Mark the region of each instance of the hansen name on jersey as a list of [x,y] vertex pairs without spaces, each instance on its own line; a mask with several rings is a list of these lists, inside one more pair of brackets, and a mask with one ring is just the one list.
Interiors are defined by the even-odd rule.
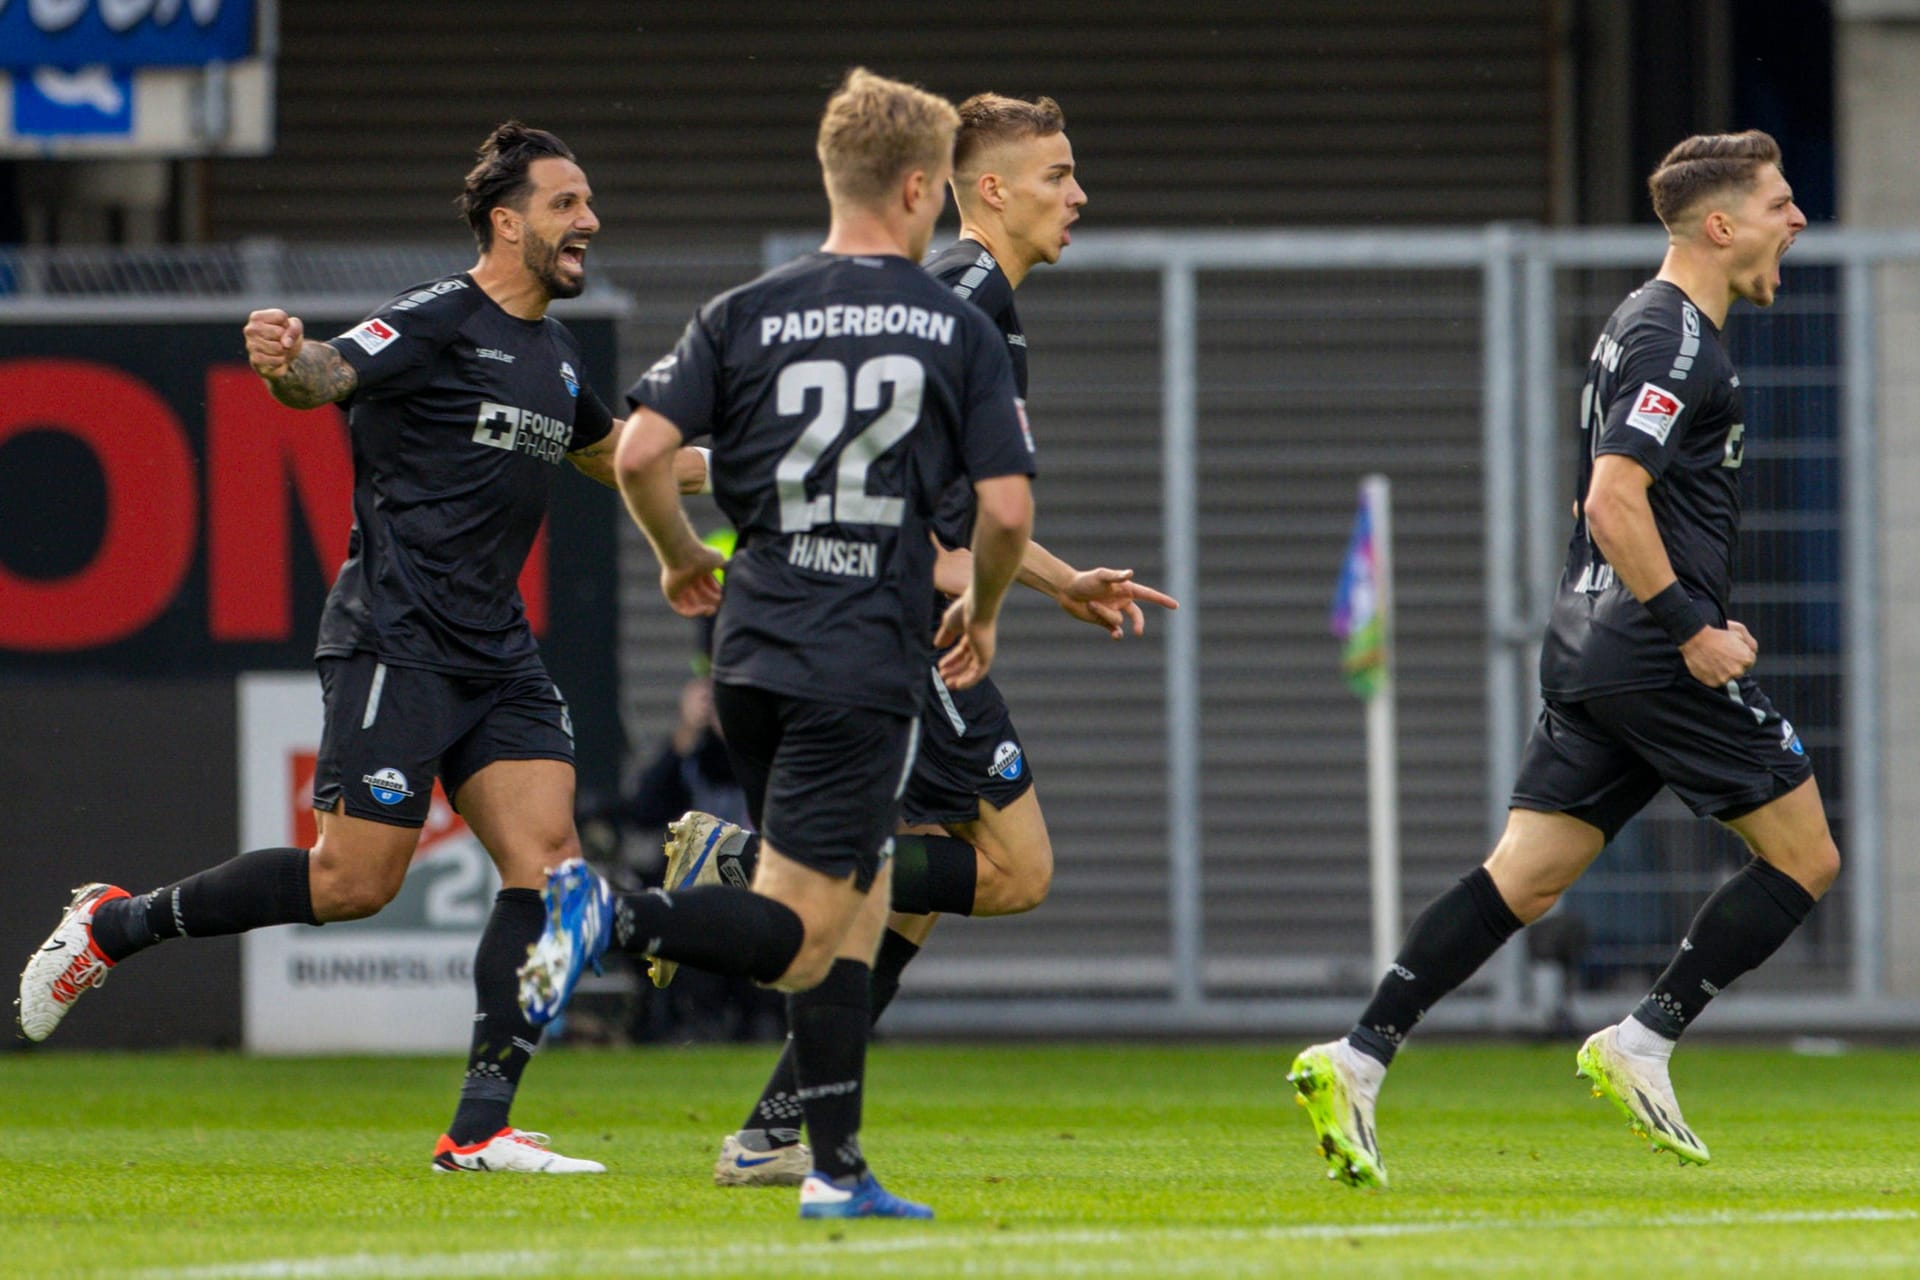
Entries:
[[715,630],[714,678],[802,698],[912,715],[923,701],[931,645],[925,622],[932,600],[932,547],[927,530],[934,503],[953,480],[1032,474],[1034,467],[1003,339],[987,318],[903,257],[832,255],[816,251],[712,300],[698,311],[675,348],[629,389],[628,400],[665,416],[689,440],[712,435],[711,476],[717,504],[739,533]]
[[516,582],[548,508],[553,469],[566,455],[603,439],[612,428],[609,411],[581,378],[582,353],[575,337],[556,319],[522,320],[504,311],[465,273],[414,286],[330,343],[355,370],[358,384],[346,402],[354,468],[354,523],[347,557],[328,599],[320,628],[318,657],[370,651],[391,664],[501,677],[541,665]]
[[[1712,626],[1726,625],[1740,513],[1738,476],[1746,440],[1738,380],[1715,327],[1677,286],[1655,279],[1631,294],[1612,314],[1593,349],[1579,414],[1583,445],[1576,493],[1588,492],[1597,455],[1619,454],[1633,459],[1654,478],[1648,496],[1655,523],[1678,580]],[[1547,697],[1564,700],[1668,685],[1687,675],[1684,659],[1667,634],[1616,576],[1593,542],[1583,512],[1577,517],[1541,657],[1541,689]]]

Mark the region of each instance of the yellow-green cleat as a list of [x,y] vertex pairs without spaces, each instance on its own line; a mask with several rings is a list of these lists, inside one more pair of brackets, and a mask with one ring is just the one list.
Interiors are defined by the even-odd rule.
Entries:
[[1374,1124],[1374,1108],[1379,1084],[1369,1083],[1364,1065],[1354,1061],[1360,1053],[1343,1040],[1308,1047],[1297,1056],[1287,1079],[1296,1087],[1296,1102],[1306,1109],[1317,1136],[1320,1149],[1329,1166],[1329,1177],[1352,1187],[1387,1187],[1388,1177],[1379,1154]]
[[1593,1096],[1607,1098],[1628,1119],[1630,1131],[1650,1142],[1653,1150],[1673,1153],[1683,1165],[1690,1163],[1704,1165],[1710,1161],[1709,1150],[1684,1121],[1663,1062],[1626,1054],[1617,1043],[1617,1027],[1609,1026],[1591,1036],[1576,1054],[1576,1075],[1591,1082]]

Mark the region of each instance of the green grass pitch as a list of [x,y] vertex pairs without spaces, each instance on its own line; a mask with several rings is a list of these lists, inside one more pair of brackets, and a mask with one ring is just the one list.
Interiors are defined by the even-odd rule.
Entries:
[[1393,1189],[1358,1193],[1328,1182],[1283,1076],[1295,1045],[877,1046],[871,1055],[867,1152],[889,1188],[935,1206],[936,1223],[799,1223],[792,1189],[717,1190],[708,1179],[717,1141],[738,1119],[771,1061],[767,1047],[545,1052],[529,1071],[515,1121],[551,1133],[559,1150],[605,1160],[608,1177],[433,1176],[427,1162],[459,1075],[454,1060],[255,1060],[219,1055],[0,1054],[0,1275],[145,1280],[366,1277],[727,1276],[1581,1276],[1920,1275],[1920,1098],[1913,1052],[1871,1049],[1823,1058],[1704,1042],[1681,1050],[1675,1079],[1689,1119],[1715,1152],[1706,1169],[1652,1156],[1572,1075],[1573,1046],[1414,1045],[1395,1068],[1377,1118]]

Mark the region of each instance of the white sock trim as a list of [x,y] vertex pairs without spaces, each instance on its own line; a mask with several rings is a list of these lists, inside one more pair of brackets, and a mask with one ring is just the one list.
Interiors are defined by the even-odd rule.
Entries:
[[1632,1016],[1627,1016],[1616,1028],[1616,1042],[1622,1051],[1643,1058],[1654,1058],[1664,1061],[1670,1059],[1677,1042],[1659,1034]]

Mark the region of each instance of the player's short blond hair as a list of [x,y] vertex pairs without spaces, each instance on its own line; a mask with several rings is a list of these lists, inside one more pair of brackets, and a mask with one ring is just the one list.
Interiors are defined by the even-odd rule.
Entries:
[[1775,139],[1761,130],[1749,130],[1741,133],[1691,136],[1672,148],[1648,178],[1648,187],[1656,216],[1671,231],[1705,200],[1735,190],[1744,195],[1752,191],[1764,166],[1781,166],[1781,151]]
[[829,198],[867,204],[882,199],[905,174],[919,168],[933,173],[950,160],[960,117],[951,103],[916,86],[882,77],[859,66],[851,70],[828,102],[819,129],[816,148]]
[[1051,136],[1065,130],[1064,112],[1051,97],[1042,96],[1030,101],[989,92],[969,97],[957,107],[960,123],[954,146],[955,174],[962,184],[974,178],[985,155],[995,147],[1007,142]]

